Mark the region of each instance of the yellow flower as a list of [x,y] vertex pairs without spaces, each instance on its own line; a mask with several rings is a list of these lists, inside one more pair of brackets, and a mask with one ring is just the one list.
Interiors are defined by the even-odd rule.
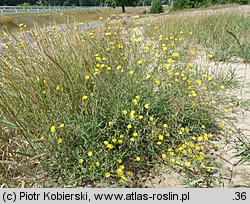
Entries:
[[90,157],[93,156],[93,152],[91,151],[90,151],[86,154]]
[[114,143],[118,142],[117,141],[116,137],[115,139],[114,137],[111,141]]
[[220,88],[223,89],[226,87],[223,85],[221,85]]
[[121,176],[124,174],[123,170],[119,168],[118,170],[117,168],[117,173],[120,177]]
[[203,141],[203,137],[201,136],[199,136],[198,139],[199,143],[201,141]]
[[172,54],[172,57],[179,57],[180,56],[179,53],[176,52]]
[[59,138],[58,140],[58,144],[62,143],[63,139],[62,141],[62,138]]
[[123,110],[122,112],[125,116],[128,112],[126,110]]
[[210,60],[213,56],[214,55],[209,54],[207,55]]
[[207,170],[207,172],[211,173],[209,172],[211,172],[211,168],[208,167]]
[[165,160],[167,156],[166,154],[162,154],[162,159],[164,159]]
[[99,17],[100,22],[103,18],[104,17]]
[[104,141],[104,145],[108,145],[109,144],[108,141]]
[[51,126],[50,130],[52,133],[56,132],[56,127],[55,126]]
[[122,175],[121,174],[121,178],[120,182],[124,182],[126,180],[126,176]]
[[139,119],[143,119],[143,116],[141,115],[139,115]]
[[148,74],[146,77],[146,79],[150,79],[151,77],[152,76]]
[[219,125],[220,127],[224,127],[224,123],[220,123]]
[[227,107],[226,109],[225,107],[224,112],[227,113],[228,111]]
[[168,128],[168,125],[167,124],[163,124],[163,128]]
[[134,17],[135,19],[139,19],[139,15],[135,15]]
[[108,172],[106,174],[105,172],[105,177],[108,178],[112,175]]
[[121,133],[120,138],[124,138],[124,134],[122,134]]
[[59,125],[61,126],[59,127],[64,128],[65,126],[65,124],[63,123]]
[[192,50],[190,51],[191,55],[195,55],[195,51]]
[[61,89],[60,88],[58,85],[56,88],[57,91]]
[[134,105],[138,105],[138,103],[137,99],[133,99],[133,101]]
[[100,162],[96,162],[96,164],[95,162],[96,166],[100,166]]
[[136,140],[134,138],[130,138],[130,141],[133,142]]
[[167,58],[167,61],[169,64],[175,62],[173,59],[169,58],[168,60]]
[[133,120],[135,112],[133,109],[130,113],[130,116]]
[[208,141],[208,135],[206,134],[204,134],[204,140],[207,141]]
[[138,155],[135,159],[136,161],[140,161],[141,159]]
[[84,95],[83,97],[82,95],[82,100],[87,100],[88,98],[88,96]]
[[127,126],[128,129],[131,129],[132,127],[131,123],[130,125],[129,123]]
[[159,140],[163,140],[164,138],[164,136],[163,135],[159,135],[158,138]]
[[132,70],[129,72],[132,76],[134,73],[134,71]]
[[150,117],[149,120],[152,121],[155,119],[152,117]]
[[175,154],[175,153],[171,151],[170,153],[169,151],[170,156],[174,156]]
[[119,70],[121,69],[121,66],[119,64],[116,69]]
[[120,164],[123,162],[121,161],[123,160],[119,159],[116,161]]
[[197,79],[199,80],[196,80],[196,83],[200,85],[201,84],[201,80]]
[[113,145],[112,144],[108,144],[107,147],[109,149],[113,149]]
[[86,77],[85,75],[85,79],[87,79],[87,80],[91,77],[87,75]]
[[118,144],[122,144],[123,142],[123,140],[119,139],[118,142]]
[[174,157],[173,159],[172,157],[170,160],[171,163],[174,163],[175,161]]
[[187,167],[190,167],[191,163],[189,162],[185,162],[185,164],[183,164]]
[[135,137],[139,136],[138,135],[138,133],[134,132],[133,135]]
[[158,140],[157,145],[161,145],[162,144],[160,140],[159,142]]
[[132,176],[133,174],[133,172],[129,171],[127,173],[128,176]]
[[143,63],[143,61],[142,60],[138,60],[137,63],[137,64],[142,65]]
[[82,159],[80,159],[78,160],[81,165],[84,161],[83,159]]
[[161,84],[160,80],[155,79],[155,84],[159,86]]
[[144,106],[147,110],[149,108],[149,104],[145,104]]

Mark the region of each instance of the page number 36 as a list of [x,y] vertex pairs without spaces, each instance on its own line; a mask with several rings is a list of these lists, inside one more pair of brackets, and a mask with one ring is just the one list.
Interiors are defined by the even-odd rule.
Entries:
[[232,200],[246,200],[247,196],[246,198],[246,192],[235,192],[235,198]]

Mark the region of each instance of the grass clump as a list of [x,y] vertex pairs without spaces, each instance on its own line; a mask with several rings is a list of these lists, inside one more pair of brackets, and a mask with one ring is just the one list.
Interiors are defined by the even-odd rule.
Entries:
[[[59,31],[41,31],[27,32],[22,36],[11,41],[5,40],[6,46],[0,60],[1,68],[0,83],[1,145],[1,157],[5,162],[1,163],[0,176],[10,186],[18,186],[24,179],[29,186],[105,186],[134,186],[139,175],[160,163],[166,164],[193,177],[210,186],[215,173],[219,172],[219,167],[212,152],[218,149],[216,142],[221,139],[230,140],[233,131],[226,126],[224,121],[226,112],[232,111],[235,103],[231,97],[224,97],[225,90],[230,87],[226,78],[221,77],[221,73],[214,73],[193,61],[195,51],[190,48],[190,41],[195,39],[192,30],[179,30],[170,34],[161,31],[159,27],[148,24],[143,26],[130,26],[124,27],[107,25],[105,31],[96,31],[80,32],[77,25],[73,30]],[[17,177],[21,178],[16,180],[11,179]],[[155,31],[149,34],[148,30]],[[20,164],[14,169],[16,163]]]

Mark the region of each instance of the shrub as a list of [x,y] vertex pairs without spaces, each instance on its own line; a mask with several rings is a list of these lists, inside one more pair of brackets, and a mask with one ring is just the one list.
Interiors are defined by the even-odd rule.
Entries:
[[162,3],[160,0],[154,0],[152,3],[152,5],[150,9],[150,13],[160,13],[164,11]]
[[24,4],[23,2],[23,8],[25,12],[28,12],[28,7],[29,9],[30,4],[25,2]]
[[244,4],[249,4],[250,1],[248,0],[196,0],[198,1],[190,0],[176,0],[173,5],[173,9],[175,10],[182,9],[196,8],[204,6],[209,6],[215,4],[235,3]]

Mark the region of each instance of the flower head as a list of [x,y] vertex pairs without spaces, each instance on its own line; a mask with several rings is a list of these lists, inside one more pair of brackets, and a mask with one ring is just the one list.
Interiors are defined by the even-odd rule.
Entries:
[[108,178],[112,175],[108,172],[106,172],[105,175],[106,178]]
[[56,127],[55,126],[51,126],[50,130],[52,133],[56,132]]
[[93,152],[91,151],[90,151],[86,154],[90,157],[93,156]]
[[59,138],[58,140],[58,144],[61,144],[63,140],[61,139],[63,138]]

